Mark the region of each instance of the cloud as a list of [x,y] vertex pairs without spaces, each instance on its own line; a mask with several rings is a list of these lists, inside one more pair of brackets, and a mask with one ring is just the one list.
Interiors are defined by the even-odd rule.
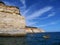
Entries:
[[33,26],[40,27],[44,27],[56,24],[59,22],[57,21],[53,22],[51,22],[47,24],[39,25],[36,24],[39,22],[32,22],[28,23],[27,27],[28,26]]
[[54,21],[56,22],[51,22],[47,24],[39,25],[39,27],[44,27],[52,25],[59,23],[58,21]]
[[19,0],[21,1],[24,6],[25,4],[25,0]]
[[49,6],[48,6],[46,7],[45,7],[39,10],[34,12],[34,13],[27,17],[27,19],[33,19],[40,16],[46,12],[51,10],[53,7]]
[[48,15],[46,17],[40,18],[36,18],[40,20],[41,20],[49,18],[55,16],[55,12],[52,12],[52,13]]
[[[26,13],[28,13],[32,7],[35,7],[36,6],[36,4],[35,5],[30,6],[30,8],[28,8],[29,9],[24,12],[25,16],[26,16],[26,21],[28,21],[27,23],[29,26],[32,26],[33,25],[35,26],[38,22],[35,22],[35,21],[34,22],[30,22],[29,20],[35,19],[36,17],[38,17],[38,16],[42,16],[42,14],[48,11],[50,11],[54,7],[50,7],[50,6],[44,7],[44,8],[39,10],[30,15],[30,16],[28,15],[28,16],[26,16]],[[55,13],[54,12],[50,14],[47,17],[42,18],[42,19],[47,18],[52,16],[54,16]],[[38,18],[37,19],[38,19]]]
[[37,22],[27,22],[28,25],[26,26],[32,26],[36,25]]
[[55,16],[55,12],[53,12],[46,17],[50,17]]
[[22,2],[23,6],[20,8],[26,8],[25,0],[19,0]]
[[32,8],[35,8],[37,4],[36,2],[35,4],[31,5],[28,9],[23,12],[22,15],[27,16],[29,16],[29,12],[31,12]]

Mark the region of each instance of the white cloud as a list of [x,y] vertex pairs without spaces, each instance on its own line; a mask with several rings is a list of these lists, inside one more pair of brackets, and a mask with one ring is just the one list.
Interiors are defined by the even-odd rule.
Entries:
[[20,8],[26,8],[25,0],[19,0],[22,2],[23,6]]
[[46,16],[47,17],[40,18],[36,18],[41,20],[49,18],[53,16],[55,16],[55,12],[52,12],[52,13]]
[[26,14],[32,11],[30,10],[35,7],[36,7],[37,3],[32,5],[28,8],[28,9],[23,12],[23,15],[25,16],[27,16],[25,15],[30,16]]
[[[26,16],[26,21],[28,21],[27,23],[29,26],[36,25],[36,23],[39,23],[34,21],[35,22],[30,22],[27,20],[31,20],[34,19],[39,16],[40,16],[44,13],[51,10],[53,7],[47,6],[49,7],[44,7],[44,8],[39,10],[35,12],[30,16]],[[31,11],[29,10],[37,4],[33,5],[29,8],[29,9],[24,12],[24,14],[28,13],[28,11]],[[56,13],[52,13],[50,14],[46,17],[43,18],[47,18],[52,16]]]
[[54,21],[56,22],[51,22],[47,24],[41,25],[38,26],[40,27],[44,27],[52,25],[59,23],[58,21]]
[[25,4],[25,0],[20,0],[23,4],[24,6]]
[[33,19],[40,16],[46,12],[51,10],[53,7],[49,6],[48,7],[44,7],[44,8],[34,12],[34,13],[27,17],[25,18],[29,19]]
[[26,26],[33,26],[38,22],[27,22],[28,25]]
[[53,12],[46,17],[50,17],[55,16],[55,12]]
[[33,26],[40,27],[44,27],[52,25],[59,23],[57,22],[51,22],[47,24],[39,25],[37,25],[37,22],[30,22],[30,24],[29,22],[27,26]]

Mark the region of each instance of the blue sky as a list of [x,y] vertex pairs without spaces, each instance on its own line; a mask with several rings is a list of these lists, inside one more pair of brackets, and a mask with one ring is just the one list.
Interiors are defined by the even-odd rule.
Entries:
[[4,2],[8,5],[16,6],[19,7],[21,15],[25,17],[26,23],[27,26],[31,26],[41,28],[47,32],[56,32],[60,31],[60,0],[1,0]]

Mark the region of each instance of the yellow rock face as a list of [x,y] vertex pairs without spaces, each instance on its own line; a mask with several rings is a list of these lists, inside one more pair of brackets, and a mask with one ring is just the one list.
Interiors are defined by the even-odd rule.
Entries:
[[26,27],[25,21],[24,17],[20,15],[19,10],[19,9],[13,6],[8,6],[2,3],[0,3],[0,35],[2,32],[3,36],[5,34],[13,35],[17,34],[15,35],[19,34],[17,35],[21,34],[32,33],[37,33],[44,32],[44,31],[37,28],[31,27]]
[[37,33],[46,32],[44,30],[34,27],[26,27],[25,29],[27,33]]
[[3,30],[8,30],[13,29],[11,30],[15,29],[16,30],[20,30],[20,28],[25,28],[25,22],[24,17],[19,14],[19,11],[16,7],[8,6],[1,4],[0,5],[0,29]]

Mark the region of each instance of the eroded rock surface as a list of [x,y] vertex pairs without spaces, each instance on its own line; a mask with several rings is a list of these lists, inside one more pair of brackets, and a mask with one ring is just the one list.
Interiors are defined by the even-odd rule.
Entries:
[[0,3],[0,30],[11,30],[15,29],[18,30],[16,29],[20,30],[20,28],[25,28],[25,21],[24,17],[19,14],[19,9],[13,6],[7,6],[2,3]]
[[32,33],[36,33],[45,32],[43,30],[36,28],[32,27],[28,27],[28,25],[26,28],[26,25],[24,17],[22,16],[21,15],[18,8],[13,6],[8,6],[3,3],[0,3],[0,35],[1,33],[4,34],[11,34],[9,35],[13,34],[11,35],[17,34],[21,34]]

